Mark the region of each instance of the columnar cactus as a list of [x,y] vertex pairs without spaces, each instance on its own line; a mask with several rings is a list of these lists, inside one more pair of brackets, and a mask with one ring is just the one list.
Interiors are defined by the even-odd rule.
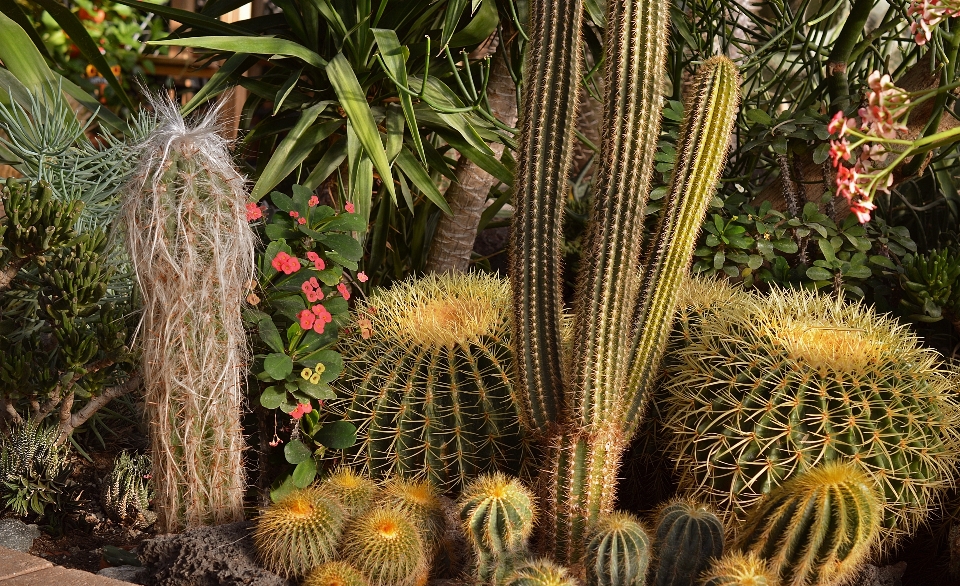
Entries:
[[628,513],[613,513],[601,516],[593,530],[593,535],[587,546],[586,561],[587,580],[588,586],[643,586],[646,582],[646,574],[652,552],[650,540],[643,527],[638,520]]
[[346,519],[346,513],[337,501],[321,489],[310,487],[295,490],[261,513],[256,523],[253,539],[260,560],[268,570],[286,577],[303,576],[313,568],[333,559],[337,553],[337,545],[343,531]]
[[429,567],[428,552],[416,525],[405,512],[392,508],[376,508],[351,521],[344,533],[340,548],[342,558],[363,573],[370,581],[371,586],[413,586],[425,580]]
[[857,571],[877,539],[882,519],[882,500],[872,478],[862,472],[858,467],[848,463],[829,463],[804,473],[775,490],[751,512],[736,543],[737,549],[754,553],[768,562],[773,573],[779,576],[781,586],[833,585],[843,582]]
[[702,579],[702,586],[778,586],[779,582],[777,575],[768,568],[766,562],[755,554],[751,553],[729,552],[714,562]]
[[140,147],[141,159],[135,176],[127,186],[123,214],[127,247],[143,297],[141,340],[146,416],[149,423],[160,532],[173,532],[187,526],[235,521],[243,518],[243,497],[246,486],[242,456],[244,440],[240,423],[244,368],[248,361],[245,330],[241,315],[247,288],[254,275],[255,236],[247,222],[245,180],[234,167],[227,141],[217,133],[216,108],[190,128],[173,102],[158,101],[154,104],[161,122]]
[[724,547],[724,529],[722,523],[708,508],[695,502],[680,500],[669,503],[662,508],[658,516],[655,540],[658,563],[654,586],[695,586],[704,570],[708,568],[711,562],[722,555]]
[[442,490],[457,490],[470,478],[493,468],[517,471],[523,450],[517,398],[511,378],[513,362],[509,331],[509,287],[495,276],[472,274],[442,274],[400,283],[388,290],[375,292],[356,313],[351,333],[340,338],[346,368],[339,391],[349,399],[342,402],[346,417],[358,427],[358,443],[346,452],[348,458],[376,477],[413,476],[425,478]]
[[667,424],[673,433],[675,453],[690,492],[703,495],[741,518],[762,496],[799,473],[829,461],[851,461],[869,475],[881,478],[886,502],[884,525],[887,539],[911,531],[925,518],[938,493],[951,485],[958,457],[957,430],[960,418],[953,374],[945,370],[937,352],[921,347],[917,338],[892,318],[879,315],[866,306],[798,290],[775,290],[769,295],[744,295],[740,303],[703,321],[698,339],[680,352],[680,365],[670,377],[670,414]]

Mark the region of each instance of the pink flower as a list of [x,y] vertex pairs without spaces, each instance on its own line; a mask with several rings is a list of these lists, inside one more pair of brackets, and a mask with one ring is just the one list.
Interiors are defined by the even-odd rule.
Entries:
[[309,207],[314,207],[318,205],[319,203],[319,198],[315,195],[309,199],[308,204]]
[[247,202],[246,205],[246,217],[248,222],[254,221],[263,217],[263,213],[261,208],[257,204],[253,202]]
[[289,214],[289,216],[293,218],[297,218],[299,217],[299,213],[296,211],[290,211]]
[[300,325],[303,330],[308,330],[312,328],[316,320],[314,313],[307,309],[303,309],[298,315]]
[[301,267],[299,260],[295,257],[290,256],[288,253],[280,251],[277,254],[271,262],[271,264],[275,270],[281,271],[288,275],[298,271]]
[[344,208],[347,212],[351,214],[355,212],[355,207],[353,203],[349,202],[347,202],[344,207]]
[[309,281],[309,280],[303,282],[301,286],[301,290],[306,294],[310,293],[314,288]]
[[321,271],[325,269],[325,264],[322,258],[320,258],[318,254],[312,251],[309,251],[306,256],[313,263],[316,270]]
[[309,282],[311,286],[315,289],[319,288],[319,283],[316,277],[311,277],[308,282]]
[[307,223],[307,220],[304,218],[298,218],[297,220],[298,224],[303,225]]
[[850,205],[850,211],[856,215],[861,224],[868,222],[871,216],[871,211],[875,210],[876,206],[871,201],[865,200],[861,200]]
[[304,414],[303,404],[299,404],[290,412],[290,416],[294,419],[297,420],[301,419]]
[[828,126],[828,131],[832,134],[837,134],[842,137],[847,126],[847,121],[842,111],[838,111],[831,120]]
[[841,140],[830,141],[831,147],[829,153],[832,159],[834,168],[840,165],[840,160],[849,160],[851,156],[849,148],[849,144],[845,137],[840,139]]
[[281,271],[284,263],[290,258],[289,254],[281,251],[277,253],[277,254],[271,262],[271,264],[276,271]]
[[337,288],[341,295],[345,300],[349,300],[350,296],[349,290],[344,282],[337,285]]
[[367,282],[368,280],[368,276],[362,271],[361,271],[357,273],[357,279],[361,282]]

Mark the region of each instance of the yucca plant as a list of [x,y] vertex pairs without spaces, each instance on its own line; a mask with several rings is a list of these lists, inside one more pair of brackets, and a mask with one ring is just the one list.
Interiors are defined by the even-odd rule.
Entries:
[[670,5],[659,0],[616,0],[608,3],[605,53],[607,78],[600,168],[596,184],[595,207],[580,272],[572,353],[568,364],[563,364],[559,332],[562,310],[560,262],[561,219],[580,71],[581,3],[565,0],[530,2],[531,45],[527,55],[512,234],[511,271],[519,382],[526,397],[527,423],[547,448],[540,502],[544,510],[540,548],[563,563],[578,562],[583,553],[587,531],[601,513],[611,511],[620,457],[637,429],[651,382],[655,378],[673,316],[677,285],[690,263],[693,244],[726,156],[727,141],[738,101],[738,75],[733,63],[721,56],[707,60],[697,75],[685,111],[674,174],[656,237],[641,248],[644,206],[650,190],[651,166],[659,130]]

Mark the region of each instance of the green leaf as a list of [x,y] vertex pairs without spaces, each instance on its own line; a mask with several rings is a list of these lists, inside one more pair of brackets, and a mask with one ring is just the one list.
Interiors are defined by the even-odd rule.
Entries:
[[181,113],[185,116],[210,99],[227,89],[231,85],[230,79],[238,69],[242,66],[249,56],[247,53],[237,53],[228,58],[217,70],[213,75],[190,100],[188,103],[181,108]]
[[404,146],[401,150],[397,158],[396,163],[403,172],[426,197],[448,215],[452,215],[452,211],[427,171],[417,159]]
[[316,476],[317,468],[315,460],[312,457],[299,463],[294,470],[292,477],[294,485],[299,488],[304,488],[312,484]]
[[446,7],[441,32],[441,48],[448,45],[455,32],[457,26],[464,10],[470,0],[447,0]]
[[277,502],[293,491],[296,488],[292,476],[285,476],[277,487],[276,480],[274,484],[277,488],[272,488],[270,492],[271,501],[275,503]]
[[159,41],[149,41],[147,45],[162,46],[173,46],[197,48],[238,53],[244,53],[295,57],[315,67],[322,69],[328,67],[328,62],[316,53],[295,42],[279,38],[269,37],[231,36],[206,36],[202,37],[182,38]]
[[114,0],[115,2],[137,8],[141,10],[168,18],[184,24],[190,25],[194,30],[213,33],[219,33],[223,35],[241,35],[246,34],[253,35],[254,33],[239,23],[227,23],[207,15],[196,12],[169,7],[154,3],[148,3],[141,0]]
[[602,3],[598,0],[584,0],[583,4],[586,9],[588,14],[593,22],[599,30],[604,30],[606,27],[606,3]]
[[358,232],[366,231],[367,227],[366,223],[358,214],[342,213],[323,226],[323,231]]
[[319,443],[331,449],[344,449],[353,445],[356,441],[356,428],[352,423],[345,421],[338,421],[325,424],[313,437]]
[[324,234],[318,239],[345,258],[354,261],[359,261],[362,257],[363,252],[362,248],[357,240],[351,236],[343,234]]
[[[408,78],[405,64],[406,58],[395,31],[387,29],[375,29],[370,29],[376,40],[380,53],[388,72],[397,80],[402,87],[408,88]],[[412,96],[405,92],[398,92],[404,117],[408,128],[414,129],[418,127],[414,110]],[[421,134],[415,130],[410,132],[417,153],[422,161],[426,161]]]
[[394,189],[390,167],[372,112],[367,102],[366,97],[349,62],[342,53],[338,53],[329,63],[326,69],[327,74],[342,107],[347,114],[354,132],[383,180],[383,183],[394,200],[396,196]]
[[14,20],[29,36],[35,46],[45,59],[52,59],[42,39],[20,6],[15,0],[0,0],[0,12]]
[[347,141],[341,139],[328,148],[317,164],[303,183],[304,186],[312,190],[320,186],[340,165],[347,156],[346,147]]
[[747,120],[764,125],[769,126],[773,123],[772,119],[765,111],[758,109],[751,109],[744,112],[744,116]]
[[833,279],[833,274],[825,269],[820,267],[815,266],[807,269],[806,272],[806,276],[811,279],[815,281],[825,281]]
[[272,154],[268,162],[256,183],[251,194],[252,201],[258,201],[292,172],[313,151],[317,144],[343,126],[341,120],[335,120],[311,126],[321,112],[330,102],[322,102],[303,112],[295,125]]
[[4,14],[0,13],[0,60],[19,82],[34,94],[39,95],[57,86],[56,78],[47,65],[42,55],[33,43],[25,31],[13,20]]
[[[321,376],[321,382],[330,382],[336,379],[343,370],[343,359],[341,354],[332,350],[318,350],[298,360],[298,363],[310,368],[315,368],[317,363],[322,363],[325,368]],[[329,303],[326,303],[327,308],[331,313],[336,314],[337,312],[336,308]]]
[[285,458],[288,463],[296,465],[301,463],[312,457],[312,451],[299,440],[293,440],[284,445],[284,454]]
[[878,266],[892,270],[896,270],[896,265],[890,259],[885,256],[881,255],[874,255],[870,257],[870,262]]
[[271,349],[275,352],[280,353],[284,353],[284,348],[282,340],[278,330],[272,319],[263,319],[258,322],[258,332],[262,341]]
[[336,395],[328,385],[324,383],[315,384],[307,380],[301,380],[298,384],[300,390],[311,398],[322,401],[335,399]]
[[303,72],[303,66],[295,71],[292,72],[278,90],[274,100],[273,115],[276,116],[281,109],[284,102],[299,80]]
[[266,356],[264,363],[264,369],[274,380],[283,380],[293,371],[293,362],[290,357],[283,353],[273,353]]
[[276,385],[267,387],[261,394],[260,399],[260,404],[267,409],[277,409],[286,399],[286,392],[282,386]]
[[458,151],[485,171],[507,185],[513,185],[514,176],[511,171],[493,156],[483,151],[474,148],[473,144],[463,139],[461,135],[448,129],[435,128],[437,134]]
[[463,47],[477,45],[481,43],[486,39],[496,30],[499,20],[495,0],[483,0],[471,21],[449,39],[448,44],[452,47]]

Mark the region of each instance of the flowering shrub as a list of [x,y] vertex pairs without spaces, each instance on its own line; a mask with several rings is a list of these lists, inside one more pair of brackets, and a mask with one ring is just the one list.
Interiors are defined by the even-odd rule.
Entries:
[[[328,383],[337,378],[343,367],[342,357],[333,348],[337,340],[339,326],[346,322],[351,288],[344,279],[357,270],[363,249],[350,233],[364,229],[364,220],[352,212],[353,205],[347,204],[341,213],[319,202],[319,198],[304,186],[293,186],[293,197],[275,191],[269,196],[275,209],[270,211],[265,204],[248,203],[246,219],[254,223],[266,245],[258,255],[259,279],[247,299],[253,307],[245,312],[246,321],[257,330],[259,340],[255,342],[256,361],[253,371],[259,381],[259,402],[264,408],[281,411],[294,430],[283,448],[286,461],[295,467],[286,482],[302,487],[313,481],[317,469],[314,454],[327,449],[340,449],[353,444],[356,432],[351,424],[342,421],[324,422],[324,402],[335,397]],[[270,445],[279,445],[280,439],[276,432]],[[356,273],[357,279],[364,280],[362,273]]]

